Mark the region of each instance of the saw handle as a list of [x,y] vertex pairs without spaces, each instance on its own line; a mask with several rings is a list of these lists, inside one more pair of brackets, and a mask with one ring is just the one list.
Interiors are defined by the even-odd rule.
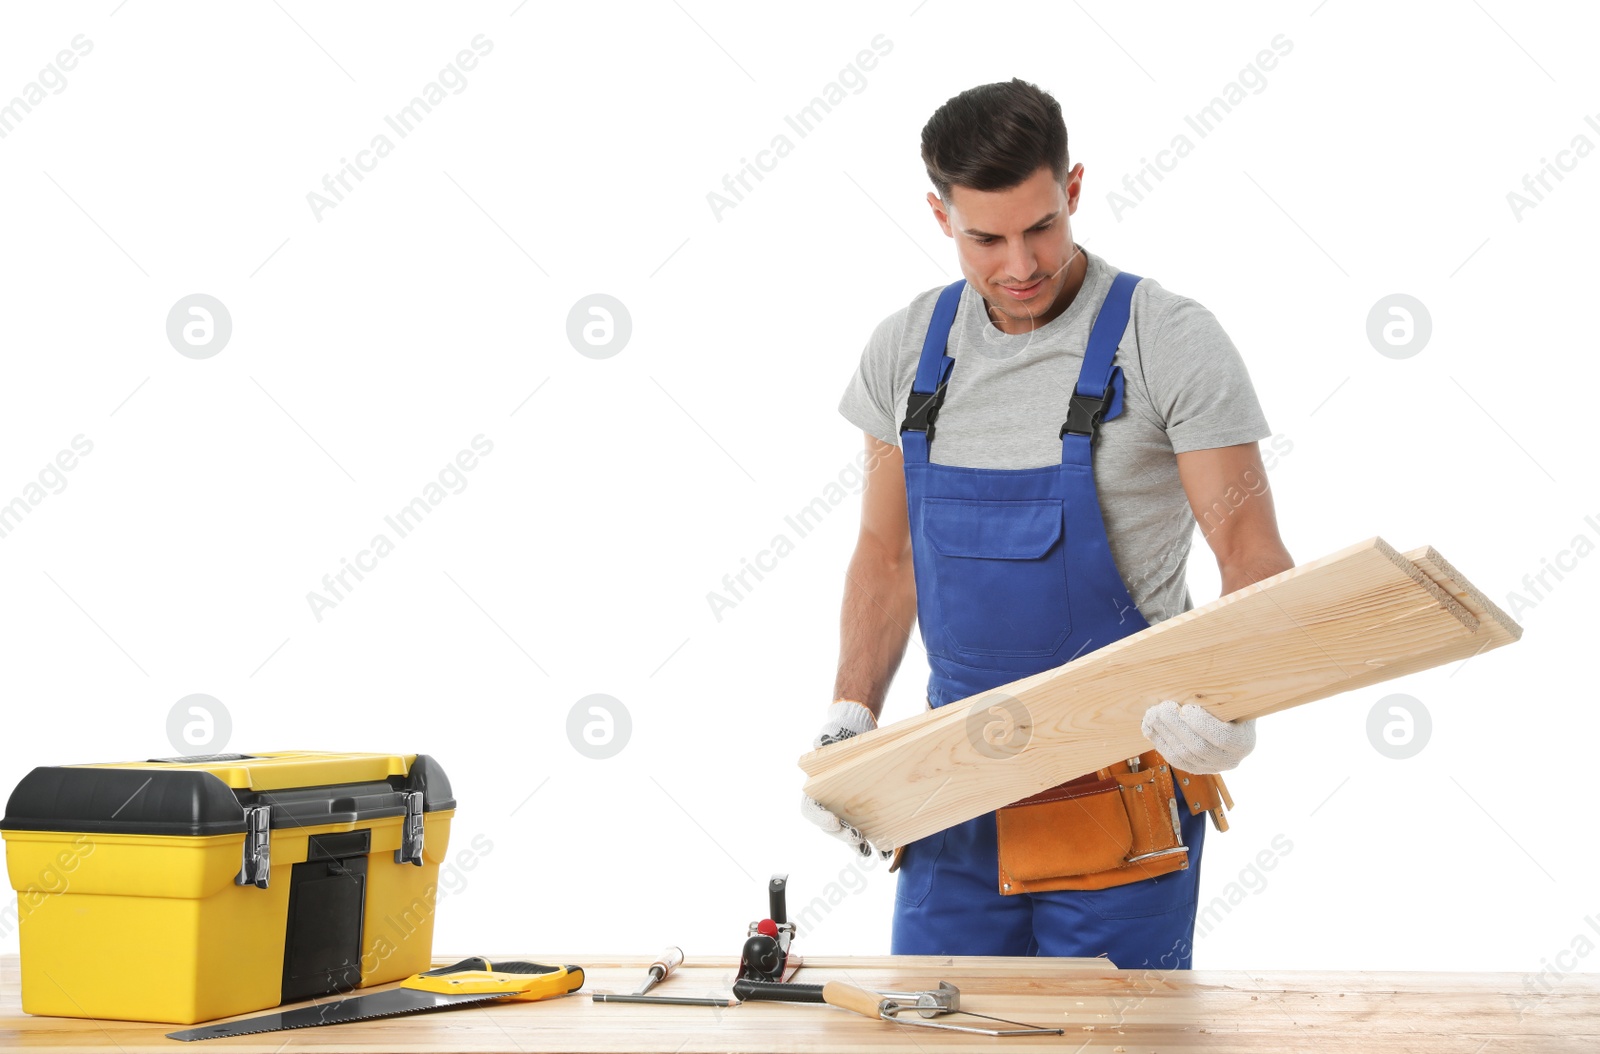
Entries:
[[579,968],[571,966],[555,966],[539,964],[525,961],[506,961],[493,963],[489,968],[492,972],[523,975],[553,973],[565,970],[569,972]]
[[419,977],[429,977],[440,976],[467,971],[485,971],[491,969],[489,961],[481,957],[469,957],[451,965],[440,967],[418,974]]
[[455,963],[418,974],[419,977],[437,977],[469,972],[491,972],[513,974],[541,974],[557,972],[565,967],[539,964],[525,961],[509,961],[492,963],[483,957],[470,957]]
[[822,992],[823,999],[827,1004],[847,1010],[875,1020],[883,1019],[882,1006],[885,1001],[880,994],[841,981],[829,981],[823,985]]
[[453,964],[415,975],[402,983],[400,987],[438,994],[459,995],[505,993],[511,1001],[536,1000],[570,993],[582,987],[586,976],[580,966],[552,966],[522,961],[510,961],[492,964],[482,957],[472,957]]

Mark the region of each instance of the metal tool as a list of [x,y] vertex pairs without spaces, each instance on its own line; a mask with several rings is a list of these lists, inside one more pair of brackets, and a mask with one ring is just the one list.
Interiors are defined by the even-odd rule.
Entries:
[[728,1007],[739,1005],[739,999],[735,997],[699,997],[647,995],[653,987],[684,962],[683,950],[675,946],[667,948],[649,968],[649,977],[632,993],[622,994],[603,992],[593,993],[593,1002],[640,1004]]
[[771,981],[788,981],[801,964],[800,956],[790,954],[796,926],[787,919],[786,901],[787,873],[777,873],[769,880],[769,917],[750,923],[741,956],[738,978]]
[[684,962],[684,954],[679,946],[671,946],[666,949],[648,969],[649,976],[633,994],[642,996]]
[[823,1003],[822,985],[760,980],[751,978],[740,978],[734,982],[732,989],[734,997],[741,1002],[754,1001],[771,1001],[813,1003]]
[[725,1007],[739,1006],[739,999],[730,997],[690,997],[602,993],[595,996],[595,1002],[641,1004]]
[[448,966],[411,976],[395,989],[235,1021],[169,1033],[167,1038],[192,1041],[353,1022],[423,1011],[449,1008],[495,1001],[530,1001],[568,994],[582,987],[585,972],[578,966],[550,966],[527,962],[492,963],[478,956]]
[[[800,956],[792,953],[791,946],[797,927],[787,919],[786,899],[787,873],[776,873],[769,880],[769,917],[750,923],[741,955],[738,976],[739,982],[778,984],[788,981],[803,963]],[[684,960],[680,949],[670,948],[650,968],[651,978],[632,994],[595,993],[594,1002],[725,1007],[736,1006],[742,1001],[739,984],[735,984],[734,995],[724,997],[687,997],[645,994]]]
[[[823,999],[827,1003],[874,1019],[890,1021],[898,1024],[947,1030],[996,1037],[1036,1035],[1063,1035],[1064,1029],[1040,1027],[960,1009],[960,992],[955,986],[943,981],[937,991],[887,994],[867,990],[844,982],[832,981],[822,986]],[[928,1019],[955,1013],[1017,1027],[997,1029],[961,1025]],[[899,1017],[908,1012],[916,1012],[916,1017]]]
[[[743,1001],[775,1001],[817,1003],[826,1003],[825,984],[785,983],[742,979],[734,984],[733,993]],[[938,989],[906,992],[874,989],[864,989],[884,998],[893,1000],[904,1009],[915,1009],[924,1017],[961,1012],[959,988],[942,980]]]
[[[887,1014],[866,1016],[881,1016],[893,1019],[896,1014],[913,1011],[925,1019],[950,1014],[959,1014],[1021,1026],[1023,1031],[978,1030],[987,1034],[999,1035],[1022,1034],[1061,1034],[1061,1029],[1040,1029],[1017,1022],[962,1010],[959,988],[942,980],[938,989],[908,992],[862,989],[846,985],[842,989],[858,991],[877,998],[879,1005],[892,1006]],[[845,1005],[828,999],[830,985],[768,982],[742,978],[733,985],[734,994],[742,1001],[778,1001]],[[948,1027],[972,1031],[969,1027],[952,1025]],[[921,1024],[915,1021],[902,1021],[903,1024]],[[853,1006],[844,1006],[849,1009],[865,1012]],[[842,990],[836,988],[833,993],[838,996]]]
[[[643,996],[684,962],[684,955],[680,947],[670,946],[648,967],[648,977],[631,995],[635,997]],[[598,992],[593,994],[593,1001],[597,1002],[618,1001],[627,1001],[615,993]]]

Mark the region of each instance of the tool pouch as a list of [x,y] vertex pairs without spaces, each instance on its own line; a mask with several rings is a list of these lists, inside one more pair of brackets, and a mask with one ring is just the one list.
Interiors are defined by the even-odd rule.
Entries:
[[1210,813],[1215,827],[1219,831],[1229,830],[1224,810],[1233,808],[1233,801],[1220,774],[1192,774],[1173,768],[1172,773],[1186,801],[1191,815],[1196,815],[1203,811]]
[[1121,762],[996,810],[1000,893],[1005,894],[1063,889],[1102,889],[1188,868],[1187,847],[1182,844],[1175,785],[1182,786],[1192,812],[1212,811],[1220,829],[1226,829],[1220,808],[1226,792],[1215,777],[1175,772],[1155,750],[1140,755],[1137,769]]

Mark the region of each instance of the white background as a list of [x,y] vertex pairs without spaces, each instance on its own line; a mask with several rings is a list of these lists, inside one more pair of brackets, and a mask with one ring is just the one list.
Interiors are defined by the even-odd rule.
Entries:
[[[1496,600],[1523,590],[1525,639],[1514,648],[1262,720],[1258,752],[1233,777],[1233,830],[1208,838],[1201,901],[1251,888],[1197,944],[1196,967],[1539,970],[1600,965],[1572,950],[1599,906],[1592,804],[1594,611],[1600,560],[1585,558],[1535,599],[1521,581],[1600,526],[1590,418],[1598,378],[1590,306],[1599,158],[1566,156],[1572,171],[1519,216],[1506,197],[1579,135],[1600,144],[1593,8],[1575,4],[1309,2],[1230,4],[1225,18],[1187,3],[741,5],[703,0],[603,5],[176,4],[11,7],[0,32],[0,100],[18,92],[81,33],[93,48],[0,142],[4,377],[0,390],[0,502],[17,498],[80,433],[94,449],[0,541],[6,699],[0,783],[8,789],[34,765],[170,756],[168,712],[192,692],[222,701],[232,733],[210,748],[422,751],[440,759],[460,797],[455,845],[492,844],[439,907],[437,950],[471,952],[735,955],[774,870],[792,874],[792,904],[835,893],[799,949],[815,954],[886,952],[894,883],[799,818],[797,765],[831,697],[840,592],[860,501],[853,492],[719,622],[706,598],[850,467],[863,438],[835,409],[872,326],[918,292],[959,277],[954,253],[929,214],[917,136],[934,108],[966,87],[1020,75],[1057,95],[1086,178],[1073,234],[1085,247],[1210,307],[1244,354],[1274,432],[1292,448],[1271,471],[1285,541],[1305,561],[1377,533],[1401,549],[1432,543]],[[494,452],[320,621],[307,599],[480,433]],[[195,292],[225,303],[234,331],[213,358],[182,357],[165,335],[169,310]],[[1432,737],[1409,761],[1383,757],[1367,737],[1368,711],[1394,691],[1422,701]],[[1372,305],[1398,291],[1426,305],[1432,338],[1411,358],[1382,356],[1366,336]],[[612,358],[582,356],[567,339],[568,311],[593,292],[623,301],[633,333]],[[610,760],[581,756],[566,732],[574,703],[599,692],[624,704],[632,735]],[[403,140],[384,124],[481,33],[493,51]],[[893,46],[804,139],[785,125],[881,34]],[[1293,48],[1207,136],[1185,125],[1282,34]],[[1107,193],[1184,132],[1194,147],[1136,207],[1115,212]],[[318,218],[306,197],[382,131],[394,150]],[[794,149],[718,217],[707,196],[782,132]],[[917,713],[927,666],[915,639],[886,710],[891,720]],[[1189,568],[1197,604],[1216,597],[1217,568],[1201,541]],[[1254,876],[1251,861],[1281,835],[1293,848]]]

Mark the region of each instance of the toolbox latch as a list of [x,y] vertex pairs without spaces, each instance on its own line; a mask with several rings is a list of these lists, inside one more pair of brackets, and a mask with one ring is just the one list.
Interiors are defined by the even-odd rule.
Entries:
[[423,813],[424,801],[424,793],[420,791],[403,792],[406,810],[401,833],[401,847],[395,851],[394,858],[395,863],[410,863],[416,866],[423,866],[424,833],[425,829]]
[[234,881],[238,885],[253,885],[263,889],[268,887],[271,863],[270,844],[270,817],[271,807],[267,805],[245,806],[245,837],[243,845],[242,866]]

